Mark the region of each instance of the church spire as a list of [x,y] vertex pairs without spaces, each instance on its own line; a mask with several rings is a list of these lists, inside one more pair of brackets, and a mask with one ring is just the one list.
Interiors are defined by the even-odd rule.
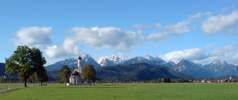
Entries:
[[81,69],[80,62],[82,59],[79,55],[78,60],[78,69],[81,74]]

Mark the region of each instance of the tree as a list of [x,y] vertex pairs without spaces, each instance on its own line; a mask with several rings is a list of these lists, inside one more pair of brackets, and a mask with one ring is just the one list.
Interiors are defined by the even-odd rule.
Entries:
[[60,83],[61,82],[68,83],[69,81],[69,79],[71,72],[70,68],[66,65],[63,65],[59,72]]
[[41,52],[40,50],[36,48],[32,48],[31,51],[31,57],[33,66],[35,66],[34,69],[34,71],[36,74],[38,81],[40,81],[42,87],[42,83],[48,81],[48,77],[47,72],[44,66],[43,66],[46,62],[45,58],[43,57]]
[[92,81],[94,84],[96,81],[96,71],[93,66],[94,65],[86,64],[83,68],[82,73],[83,79],[89,82],[90,81]]
[[27,87],[27,83],[26,85],[27,80],[30,76],[32,74],[32,70],[33,66],[31,64],[31,55],[30,48],[29,48],[26,46],[18,46],[17,50],[15,51],[14,52],[14,53],[10,58],[6,60],[6,66],[7,72],[11,73],[15,72],[19,73],[20,78],[24,81],[24,86]]
[[44,68],[43,65],[46,64],[46,60],[45,59],[42,55],[41,51],[40,50],[36,48],[32,48],[31,51],[31,62],[34,67],[34,68],[37,72],[38,69],[40,69]]
[[24,86],[27,87],[27,81],[31,75],[39,69],[43,67],[43,66],[46,62],[44,57],[42,57],[42,55],[39,49],[35,48],[32,48],[32,49],[26,46],[18,46],[16,51],[7,59],[6,60],[6,72],[9,73],[18,73],[20,79],[24,81]]
[[46,70],[43,66],[42,68],[37,70],[36,73],[37,74],[37,78],[40,82],[41,86],[43,85],[43,82],[47,82],[48,80],[48,75]]

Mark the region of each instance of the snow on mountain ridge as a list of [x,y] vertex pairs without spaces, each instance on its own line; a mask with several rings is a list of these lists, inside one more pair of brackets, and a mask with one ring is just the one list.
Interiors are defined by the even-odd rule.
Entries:
[[107,56],[101,57],[97,59],[97,63],[101,65],[102,66],[111,66],[115,65],[120,64],[127,60],[127,57],[120,56],[116,56],[112,55],[114,56]]
[[[70,67],[71,68],[76,68],[77,66],[77,58],[67,58],[69,59],[62,60],[55,63],[47,66],[47,70],[49,71],[58,70],[64,65],[66,65]],[[93,65],[96,69],[101,66],[89,55],[85,54],[86,55],[80,55],[82,59],[80,63],[80,64],[82,67],[86,64],[90,64]]]
[[156,65],[163,64],[161,65],[168,63],[166,62],[162,59],[158,57],[148,56],[148,55],[146,56],[139,56],[133,57],[128,59],[128,57],[118,56],[106,56],[98,58],[97,62],[102,66],[112,66],[120,64],[122,65],[125,64],[130,64],[143,63],[147,63],[152,65]]

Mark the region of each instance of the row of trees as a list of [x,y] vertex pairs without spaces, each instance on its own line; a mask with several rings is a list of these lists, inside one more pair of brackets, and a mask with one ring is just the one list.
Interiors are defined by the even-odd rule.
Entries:
[[26,46],[18,46],[16,51],[7,59],[6,60],[6,66],[5,64],[6,72],[9,74],[18,74],[19,78],[23,81],[24,81],[24,86],[27,87],[27,82],[28,80],[33,78],[37,78],[38,82],[39,80],[41,84],[41,86],[43,82],[48,81],[48,77],[47,72],[44,66],[45,63],[46,65],[46,61],[45,59],[42,55],[41,51],[39,49],[35,48],[30,48]]

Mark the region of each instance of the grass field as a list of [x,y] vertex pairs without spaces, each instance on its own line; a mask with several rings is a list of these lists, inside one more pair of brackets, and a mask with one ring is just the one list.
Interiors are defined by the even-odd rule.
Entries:
[[[11,84],[12,83],[6,84],[1,84],[0,82],[0,94],[7,92],[9,92],[17,90],[23,88],[22,84],[15,84],[17,83]],[[0,98],[0,100],[1,100],[1,99]]]
[[[15,90],[10,92],[0,93],[0,100],[238,100],[238,84],[176,84],[171,84],[98,84],[95,86],[77,86],[67,87],[61,84],[50,84],[45,87],[41,87],[37,85],[28,87],[29,88],[20,88],[18,84],[17,85],[11,84],[9,85],[13,88],[15,87],[20,89]],[[1,84],[0,89],[2,89],[9,84]]]

